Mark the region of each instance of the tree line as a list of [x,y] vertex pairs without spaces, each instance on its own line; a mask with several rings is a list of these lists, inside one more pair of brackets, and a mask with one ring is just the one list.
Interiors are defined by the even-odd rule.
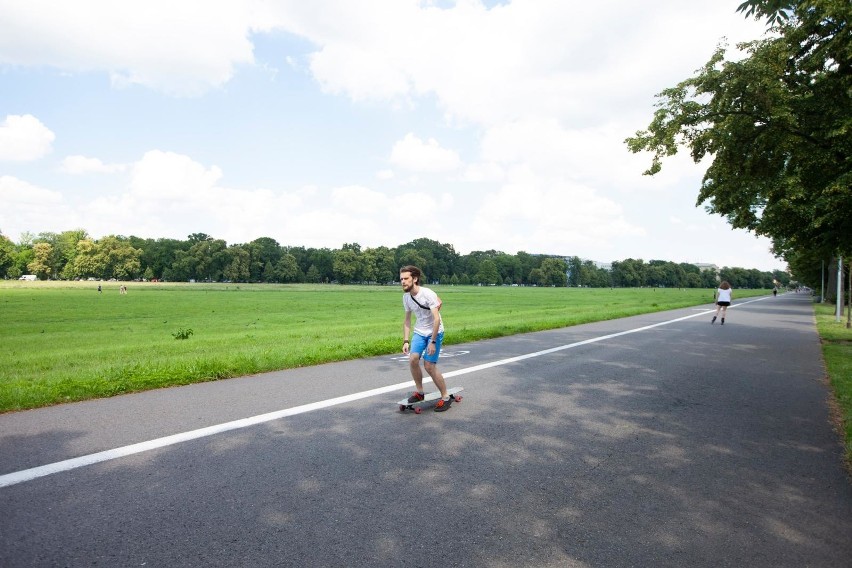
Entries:
[[657,260],[628,259],[612,263],[611,268],[604,268],[575,256],[568,257],[520,252],[513,255],[494,250],[458,254],[452,245],[422,237],[395,247],[362,248],[358,243],[347,243],[336,249],[281,245],[273,238],[263,237],[244,244],[229,244],[204,233],[193,233],[184,240],[161,238],[157,239],[111,235],[95,240],[84,229],[57,233],[25,234],[17,245],[0,233],[0,276],[13,279],[27,273],[44,280],[121,280],[294,283],[369,283],[388,284],[397,281],[399,268],[411,264],[421,267],[429,282],[457,285],[514,285],[608,287],[715,287],[721,277],[736,287],[770,288],[777,284],[787,285],[790,277],[784,271],[764,272],[753,269],[723,267],[719,272],[699,269],[696,265]]

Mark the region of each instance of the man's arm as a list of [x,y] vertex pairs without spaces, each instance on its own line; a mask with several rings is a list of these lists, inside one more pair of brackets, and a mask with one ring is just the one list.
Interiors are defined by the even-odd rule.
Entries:
[[441,321],[440,310],[440,306],[431,308],[431,312],[433,317],[433,321],[432,340],[436,340],[440,329]]
[[[411,312],[406,310],[403,326],[403,340],[410,340],[411,322]],[[409,353],[410,343],[404,341],[403,346],[403,353]]]

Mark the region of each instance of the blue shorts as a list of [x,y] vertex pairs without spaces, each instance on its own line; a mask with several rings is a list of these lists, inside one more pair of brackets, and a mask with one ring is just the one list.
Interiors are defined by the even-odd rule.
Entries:
[[416,354],[426,361],[433,363],[437,363],[441,349],[444,333],[440,332],[436,338],[435,353],[431,356],[427,354],[427,348],[432,337],[423,336],[417,333],[412,334],[412,341],[410,345],[410,354]]

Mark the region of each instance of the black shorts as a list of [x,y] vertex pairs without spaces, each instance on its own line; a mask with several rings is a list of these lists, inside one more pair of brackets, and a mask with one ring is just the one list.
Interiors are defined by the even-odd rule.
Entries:
[[720,306],[726,307],[731,305],[731,302],[727,301],[719,301],[718,300],[717,305]]

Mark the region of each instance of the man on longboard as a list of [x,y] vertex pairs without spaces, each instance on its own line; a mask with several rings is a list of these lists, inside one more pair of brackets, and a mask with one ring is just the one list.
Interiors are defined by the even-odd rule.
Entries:
[[[400,269],[400,280],[404,291],[403,302],[405,313],[403,328],[403,353],[408,355],[411,374],[417,391],[407,400],[411,403],[422,401],[425,397],[420,359],[424,361],[424,368],[442,395],[435,407],[435,411],[440,412],[448,410],[453,400],[448,393],[444,377],[438,369],[437,364],[444,334],[444,328],[440,313],[441,301],[433,290],[420,285],[422,274],[421,270],[415,266],[406,266]],[[411,315],[415,313],[416,321],[412,334]]]

